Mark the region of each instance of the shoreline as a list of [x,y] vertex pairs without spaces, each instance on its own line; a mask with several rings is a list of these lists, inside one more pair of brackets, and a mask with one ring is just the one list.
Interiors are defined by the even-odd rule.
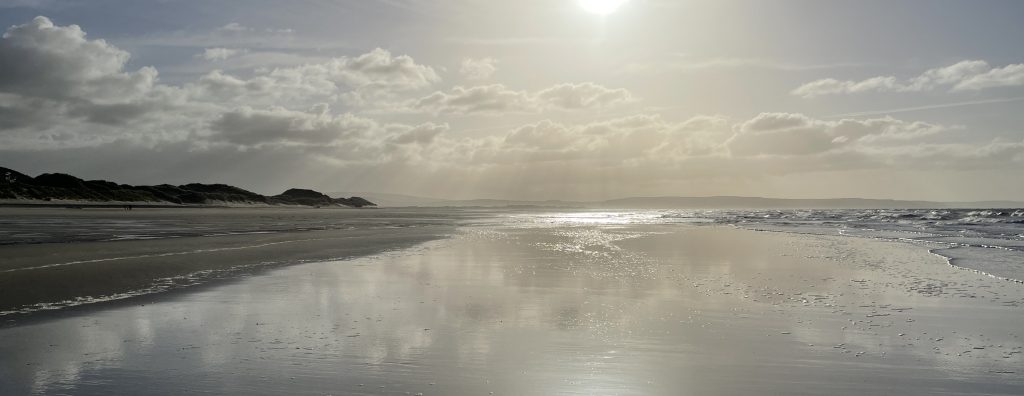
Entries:
[[[50,244],[21,245],[15,254],[23,255],[16,266],[4,265],[0,272],[0,317],[30,315],[36,312],[61,310],[73,307],[128,299],[194,287],[207,282],[241,277],[270,269],[311,262],[340,261],[408,248],[447,236],[452,230],[438,229],[417,229],[400,232],[377,230],[310,231],[261,234],[256,240],[213,236],[158,239],[166,242],[153,250],[153,240],[134,245],[132,240],[119,243],[86,243],[55,247]],[[110,254],[90,255],[88,259],[67,261],[38,261],[61,257],[76,257],[58,248],[89,250],[107,248],[105,244],[120,244],[120,248],[145,252],[135,255]],[[174,251],[170,247],[197,247],[205,248]]]
[[429,229],[411,229],[398,232],[392,229],[346,230],[292,232],[270,234],[175,238],[144,241],[92,242],[59,245],[49,244],[9,245],[4,254],[18,254],[18,260],[6,263],[0,269],[0,317],[11,316],[130,298],[184,288],[220,279],[236,278],[269,269],[310,262],[346,260],[409,247],[432,240],[444,238],[452,231],[447,228],[433,227]]
[[61,311],[67,307],[89,305],[182,289],[218,280],[238,278],[266,270],[305,262],[350,259],[403,248],[450,236],[456,228],[452,220],[440,221],[420,213],[389,211],[254,210],[234,209],[200,211],[146,211],[122,215],[120,211],[87,211],[68,216],[58,209],[48,209],[43,212],[7,216],[0,223],[0,236],[8,243],[0,243],[0,318],[23,318],[42,311]]

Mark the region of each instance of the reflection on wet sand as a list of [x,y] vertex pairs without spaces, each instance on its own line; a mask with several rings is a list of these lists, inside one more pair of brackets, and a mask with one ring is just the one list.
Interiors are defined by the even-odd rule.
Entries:
[[345,261],[304,264],[148,304],[119,307],[0,330],[0,394],[51,393],[96,394],[179,394],[186,392],[249,394],[636,394],[864,394],[896,389],[902,394],[962,393],[1019,394],[1024,386],[1016,369],[1024,364],[1018,330],[1024,326],[1019,303],[1024,293],[1018,285],[952,269],[923,249],[893,243],[838,237],[802,236],[709,227],[544,222],[467,228],[456,238],[428,243],[410,250]]

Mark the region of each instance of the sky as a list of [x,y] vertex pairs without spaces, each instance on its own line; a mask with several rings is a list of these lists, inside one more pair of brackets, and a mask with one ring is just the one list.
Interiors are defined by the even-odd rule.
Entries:
[[472,198],[598,200],[634,196],[692,196],[733,195],[796,198],[852,197],[939,200],[1024,200],[1024,45],[1024,1],[876,0],[853,1],[781,0],[527,0],[508,2],[477,0],[2,0],[0,14],[0,165],[33,175],[50,171],[133,184],[227,183],[269,195],[294,187],[328,191],[395,193],[444,198]]

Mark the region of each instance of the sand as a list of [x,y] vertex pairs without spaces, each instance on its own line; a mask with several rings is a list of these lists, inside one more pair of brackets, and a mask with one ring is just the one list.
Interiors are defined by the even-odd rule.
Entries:
[[724,226],[547,225],[479,225],[464,227],[457,236],[383,254],[282,267],[237,281],[101,309],[71,310],[59,317],[13,323],[0,330],[0,394],[308,394],[541,395],[566,394],[667,395],[692,394],[1024,394],[1023,288],[1018,284],[955,269],[922,246],[866,239],[750,231]]
[[0,244],[0,319],[13,313],[121,298],[197,284],[302,262],[344,259],[403,248],[450,234],[453,230],[453,220],[441,221],[428,214],[397,210],[229,209],[141,209],[130,212],[115,210],[8,209],[0,209],[0,241],[14,244]]

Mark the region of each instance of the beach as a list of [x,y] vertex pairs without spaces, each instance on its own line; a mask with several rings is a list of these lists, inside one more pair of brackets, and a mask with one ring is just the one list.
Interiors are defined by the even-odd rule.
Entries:
[[223,278],[231,278],[285,265],[311,261],[335,260],[403,248],[450,234],[455,223],[449,219],[442,220],[431,214],[402,211],[283,209],[148,209],[129,212],[107,209],[72,210],[59,208],[29,209],[0,209],[0,254],[0,315],[21,312],[31,312],[125,298],[175,289]]
[[1024,396],[1024,127],[1024,1],[591,0],[477,1],[383,0],[279,1],[0,0],[0,395],[318,395],[598,395],[629,396],[723,395],[955,395]]
[[[411,236],[378,251],[298,255],[302,262],[268,268],[204,286],[39,314],[7,316],[0,332],[0,394],[425,394],[567,394],[664,395],[687,394],[1021,394],[1024,390],[1023,287],[1017,283],[952,266],[924,244],[856,237],[756,231],[728,225],[648,224],[589,214],[496,211],[486,215],[461,213],[446,237]],[[248,261],[261,252],[241,248],[189,260]],[[302,245],[309,252],[338,244],[334,241]]]

